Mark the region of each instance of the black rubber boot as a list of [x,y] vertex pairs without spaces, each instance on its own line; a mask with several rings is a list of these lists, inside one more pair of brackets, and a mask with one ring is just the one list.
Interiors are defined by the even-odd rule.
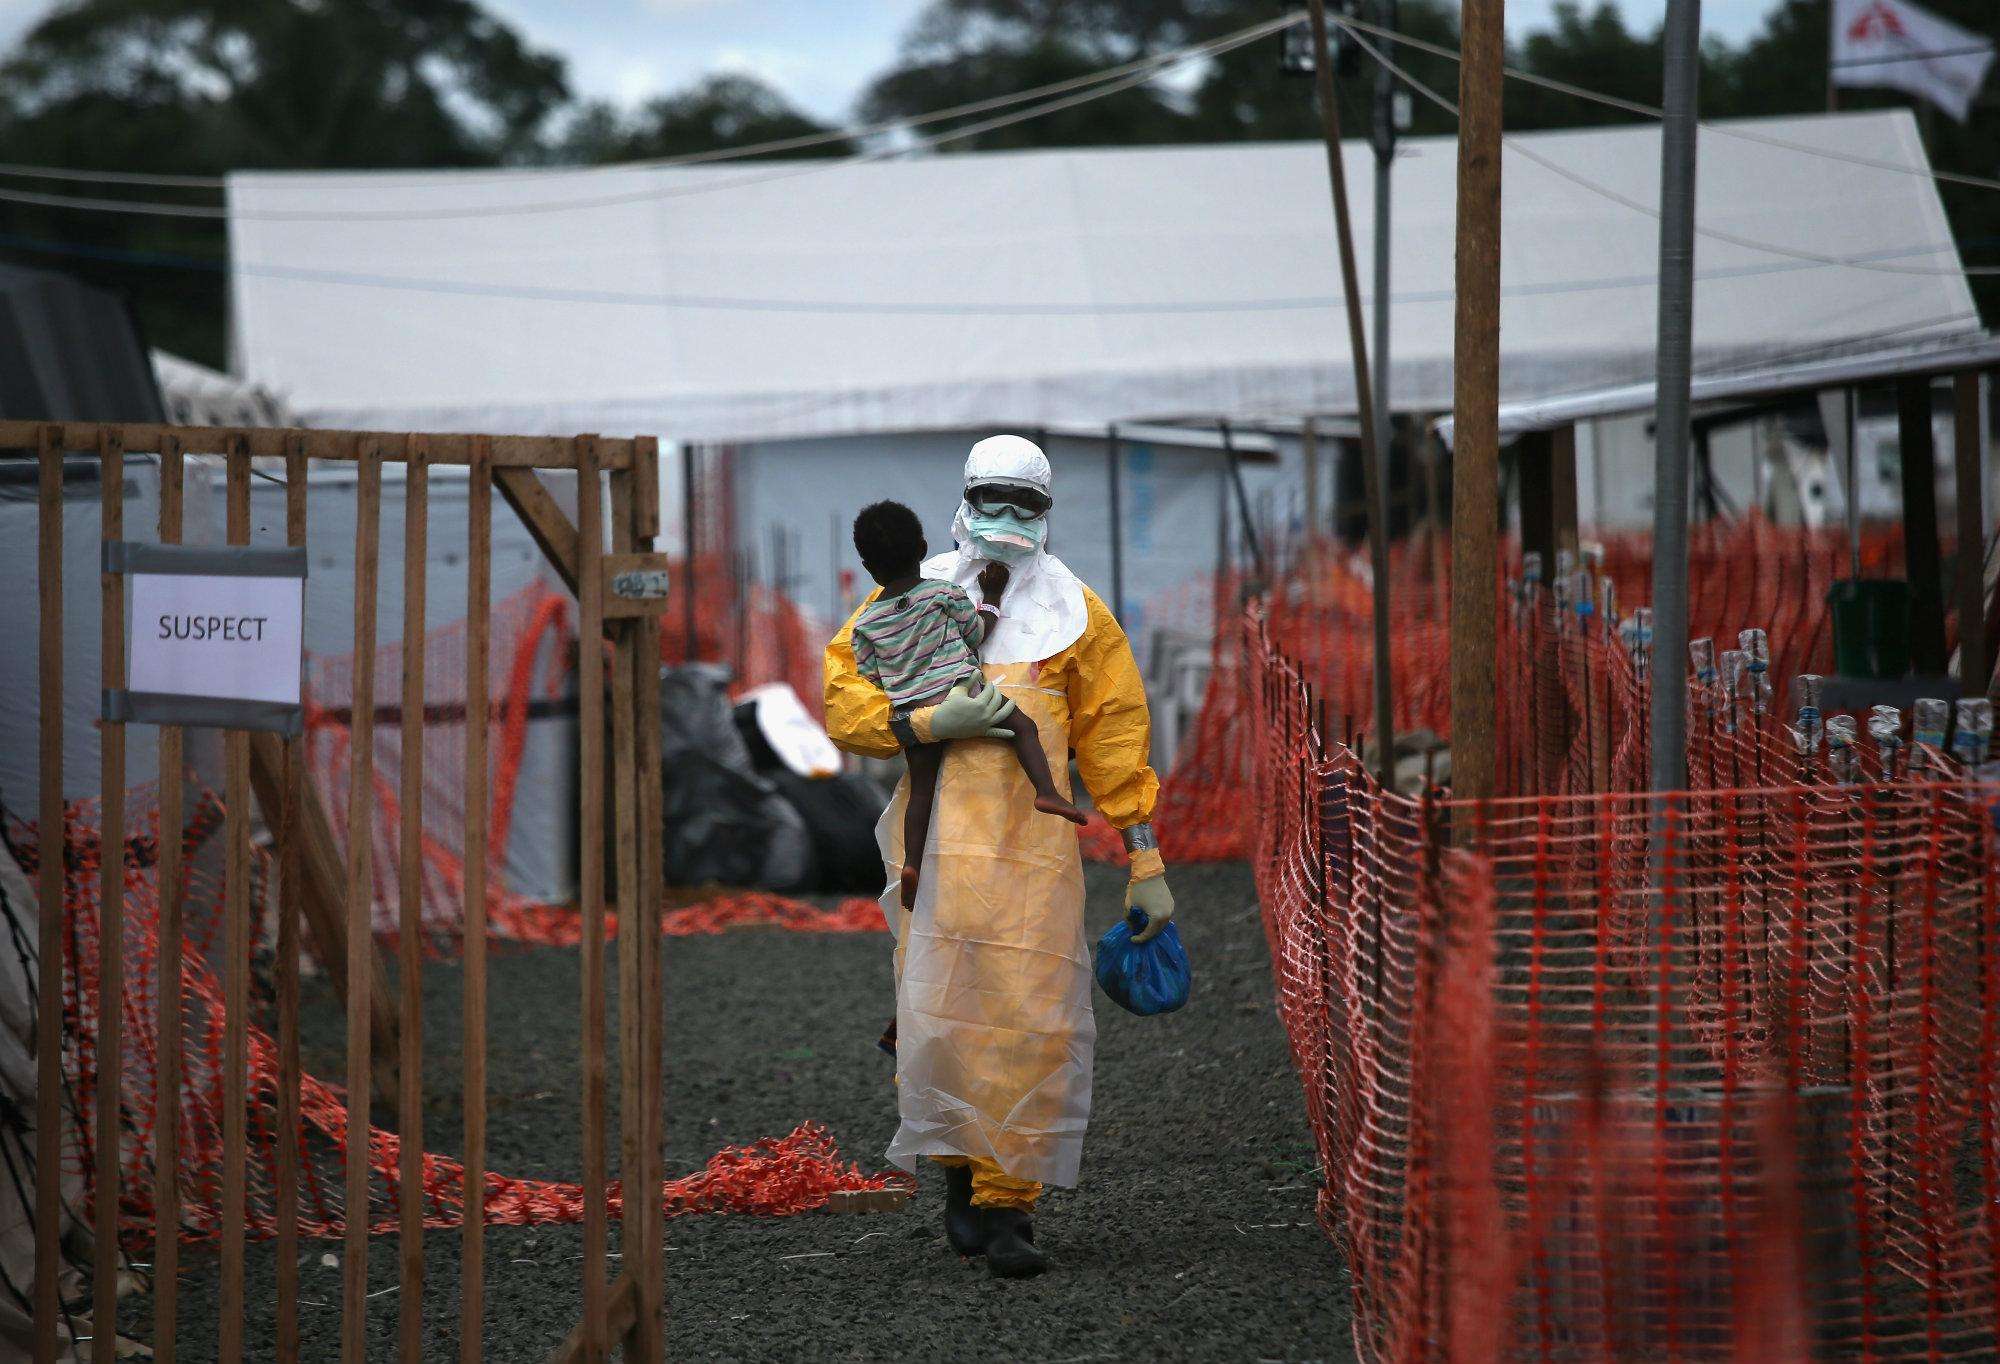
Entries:
[[985,1254],[985,1220],[983,1212],[971,1204],[973,1174],[969,1166],[948,1166],[944,1168],[946,1188],[945,1231],[951,1248],[963,1257]]
[[1033,1222],[1031,1215],[1018,1209],[990,1208],[984,1210],[986,1223],[986,1253],[991,1274],[1003,1278],[1028,1278],[1039,1274],[1048,1268],[1048,1257],[1035,1246]]

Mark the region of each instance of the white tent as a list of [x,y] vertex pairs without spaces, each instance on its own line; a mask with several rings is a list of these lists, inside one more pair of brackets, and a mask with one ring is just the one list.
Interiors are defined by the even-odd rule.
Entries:
[[[237,370],[317,423],[376,428],[632,433],[711,441],[1182,418],[1273,418],[1353,410],[1323,148],[1303,143],[942,155],[890,160],[561,171],[236,174],[229,186]],[[1911,115],[1897,111],[1725,123],[1701,134],[1696,367],[1738,365],[1966,332],[1975,312]],[[1652,372],[1659,160],[1656,125],[1521,135],[1504,161],[1503,390],[1512,399],[1642,381]],[[1455,141],[1423,137],[1405,141],[1395,171],[1393,395],[1399,409],[1434,412],[1450,407]],[[1360,144],[1347,155],[1357,222],[1370,221],[1370,167]]]

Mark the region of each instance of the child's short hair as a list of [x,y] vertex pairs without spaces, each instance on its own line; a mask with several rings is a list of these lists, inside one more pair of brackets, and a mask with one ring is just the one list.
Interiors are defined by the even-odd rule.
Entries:
[[885,500],[865,507],[855,518],[852,532],[853,542],[865,568],[880,585],[917,572],[928,550],[920,519],[910,508],[898,502]]

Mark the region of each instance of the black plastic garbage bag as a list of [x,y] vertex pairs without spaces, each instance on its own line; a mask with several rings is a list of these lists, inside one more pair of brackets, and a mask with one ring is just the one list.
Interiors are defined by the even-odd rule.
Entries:
[[860,773],[815,777],[793,772],[764,738],[750,701],[736,707],[736,724],[758,775],[772,784],[800,817],[811,845],[814,874],[811,890],[824,894],[880,893],[886,876],[873,830],[889,799],[880,786]]
[[808,888],[814,880],[813,848],[803,819],[773,783],[758,773],[734,720],[727,693],[728,669],[698,664],[665,671],[661,683],[662,777],[665,877],[669,884],[687,886],[713,883],[790,892]]

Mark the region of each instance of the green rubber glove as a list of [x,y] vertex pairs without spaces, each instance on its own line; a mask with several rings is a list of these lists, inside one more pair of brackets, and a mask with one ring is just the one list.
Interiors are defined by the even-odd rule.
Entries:
[[1137,908],[1149,919],[1144,928],[1134,933],[1131,940],[1136,944],[1143,944],[1159,934],[1173,918],[1175,910],[1174,900],[1163,871],[1128,883],[1125,901],[1126,908]]
[[1015,709],[1015,703],[994,686],[986,684],[976,696],[963,687],[954,687],[944,700],[935,706],[915,713],[910,718],[912,728],[921,742],[930,742],[982,737],[1012,739],[1011,731],[997,725]]

